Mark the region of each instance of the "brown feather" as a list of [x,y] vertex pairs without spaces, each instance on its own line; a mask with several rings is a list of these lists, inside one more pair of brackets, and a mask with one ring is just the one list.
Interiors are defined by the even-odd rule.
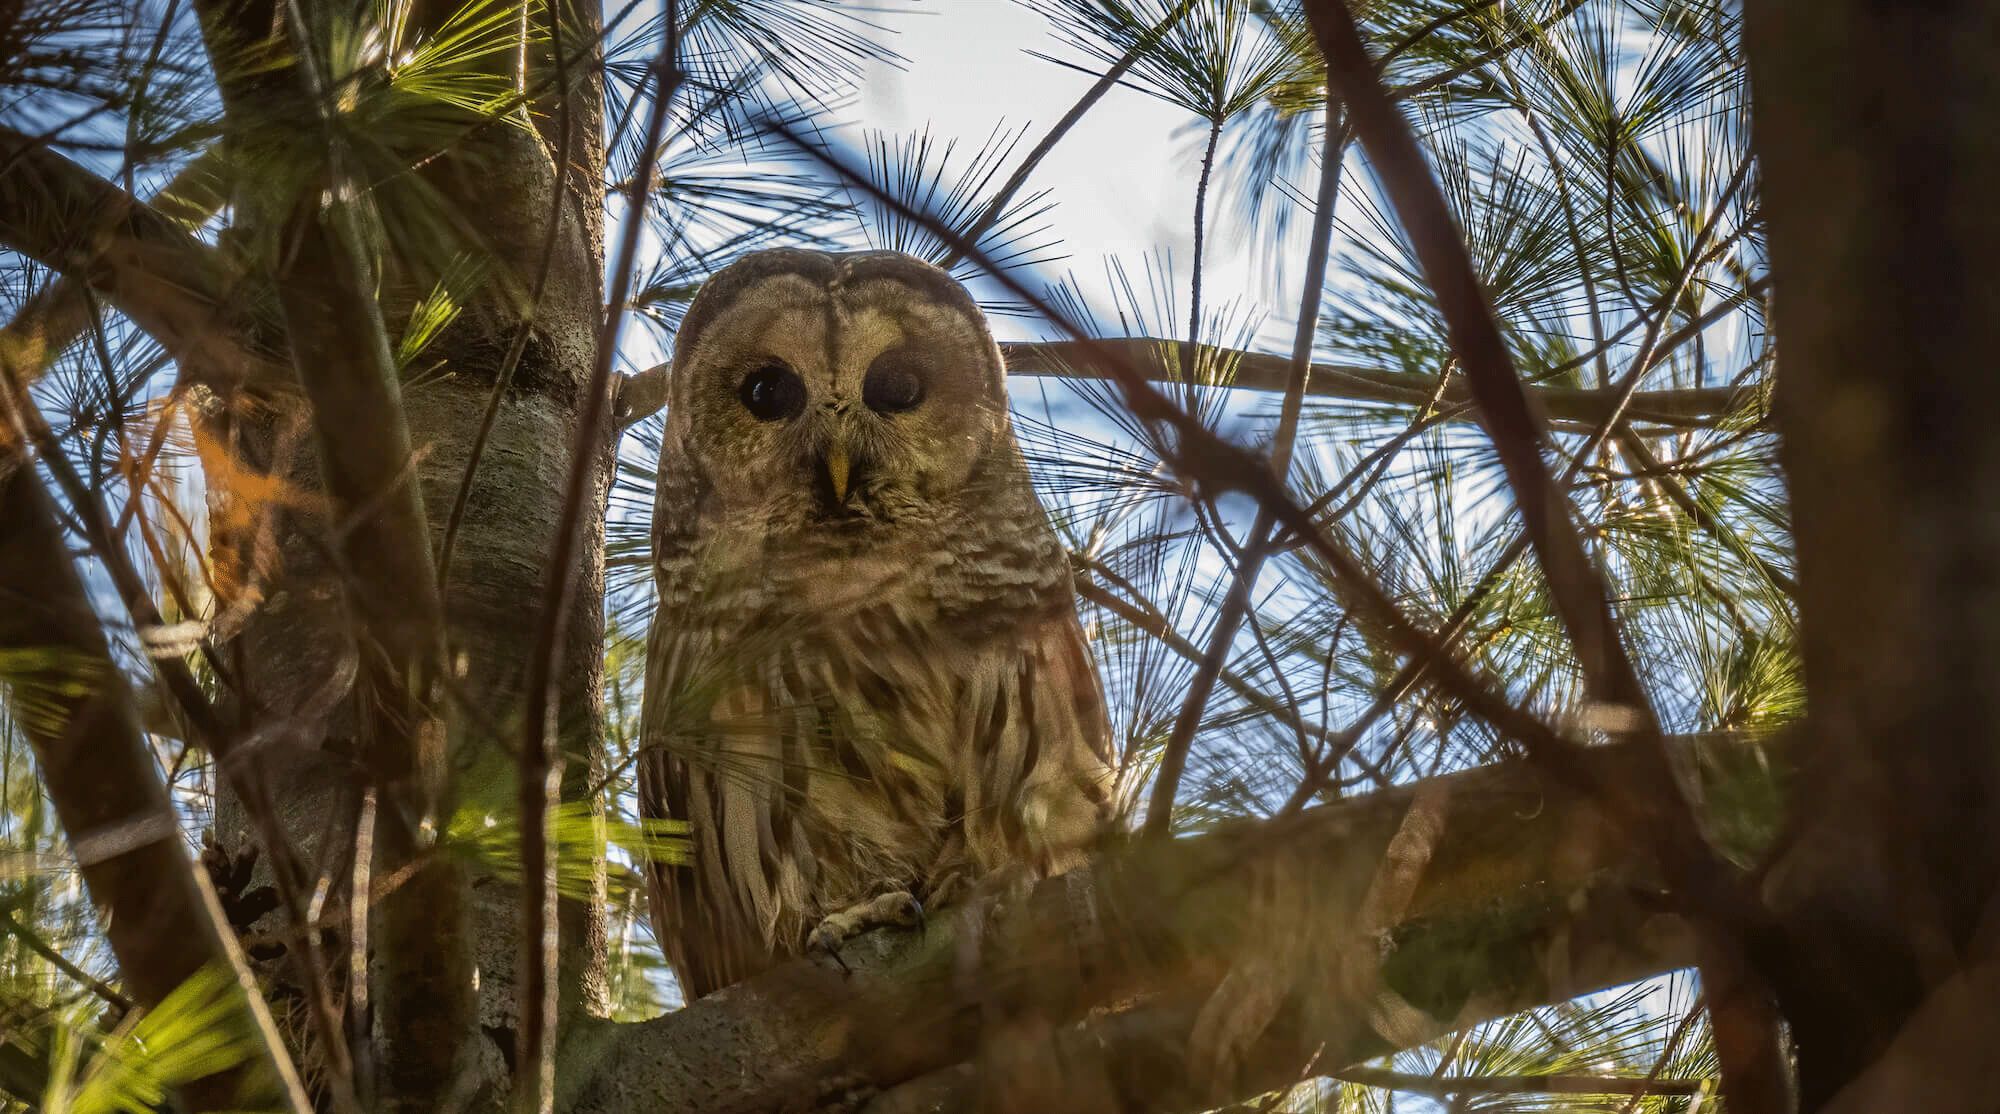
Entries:
[[[653,530],[660,603],[650,634],[640,789],[644,814],[689,821],[695,852],[688,866],[651,868],[654,925],[690,999],[730,984],[798,951],[819,919],[891,887],[926,897],[1008,867],[1046,874],[1074,865],[1109,816],[1109,730],[1096,671],[1077,618],[1066,556],[1032,490],[1007,417],[999,353],[969,297],[943,274],[904,256],[760,253],[716,276],[691,308],[678,345]],[[875,352],[916,344],[929,354],[926,408],[888,417],[845,410]],[[733,395],[747,369],[775,359],[798,371],[817,409],[785,422],[749,419]],[[864,478],[852,512],[826,513],[811,469],[830,438],[853,447]]]

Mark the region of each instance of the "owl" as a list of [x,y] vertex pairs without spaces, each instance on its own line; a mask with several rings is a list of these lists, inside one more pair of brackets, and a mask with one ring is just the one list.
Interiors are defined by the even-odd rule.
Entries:
[[691,304],[676,339],[652,533],[658,605],[649,636],[640,775],[642,813],[688,824],[690,862],[650,866],[651,910],[659,938],[690,1000],[743,979],[784,958],[945,902],[995,873],[1047,876],[1072,867],[1102,830],[1110,811],[1109,729],[1099,680],[1078,618],[1066,555],[1033,491],[1007,410],[1004,363],[974,300],[944,272],[901,253],[770,250],[749,255],[713,276]]

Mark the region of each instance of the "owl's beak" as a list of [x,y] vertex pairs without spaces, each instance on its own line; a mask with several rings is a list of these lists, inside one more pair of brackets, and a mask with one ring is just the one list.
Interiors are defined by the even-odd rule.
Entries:
[[850,471],[849,459],[844,446],[837,443],[828,448],[824,462],[836,506],[845,503]]

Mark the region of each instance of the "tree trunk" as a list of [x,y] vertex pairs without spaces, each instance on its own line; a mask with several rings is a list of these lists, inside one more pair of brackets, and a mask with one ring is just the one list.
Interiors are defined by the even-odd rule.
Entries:
[[1756,127],[1785,368],[1776,399],[1797,538],[1810,740],[1788,848],[1765,887],[1777,922],[1761,958],[1793,1031],[1803,1110],[1820,1110],[1860,1075],[1893,1070],[1906,1055],[1929,1056],[1918,1091],[1897,1096],[1902,1109],[1953,1109],[1945,1097],[1991,1059],[1951,1056],[1948,1045],[1904,1047],[1884,1061],[1899,1030],[1941,990],[1984,979],[1993,960],[1993,904],[2000,868],[2000,530],[1999,382],[1991,368],[2000,340],[2000,211],[1991,200],[2000,162],[2000,10],[1990,3],[1893,4],[1858,0],[1755,0],[1746,5]]
[[[595,13],[565,7],[557,39],[567,51],[560,68],[547,54],[529,59],[524,78],[534,112],[476,126],[420,171],[485,271],[457,319],[421,353],[421,379],[400,394],[431,560],[437,560],[476,444],[478,467],[452,537],[448,579],[441,584],[445,675],[436,704],[447,725],[451,796],[434,823],[489,814],[511,826],[522,687],[539,625],[537,613],[582,400],[595,358],[601,307],[603,159]],[[245,620],[228,653],[242,681],[245,721],[283,724],[264,756],[280,815],[308,861],[347,882],[365,777],[356,746],[364,730],[353,679],[376,649],[356,636],[354,593],[382,587],[343,583],[329,541],[352,524],[328,521],[322,509],[322,474],[292,390],[267,388],[224,396],[206,416],[211,496],[229,502],[233,469],[270,470],[283,480],[287,496],[218,515],[214,549],[217,561],[256,574],[241,594]],[[497,1108],[514,1050],[519,888],[447,857],[394,890],[394,861],[376,835],[373,1011],[385,1061],[376,1065],[375,1096],[383,1109],[431,1109],[448,1098],[472,1096],[476,1108]],[[557,715],[566,800],[583,800],[598,750],[601,720],[603,517],[615,458],[609,428],[590,459],[591,481],[561,647]],[[564,900],[560,909],[560,1009],[569,1019],[607,1009],[601,904]],[[442,950],[468,944],[479,987],[475,1028],[457,1033],[433,996]],[[381,311],[393,341],[429,284],[396,259],[394,242],[381,265]],[[271,9],[252,0],[203,14],[249,28],[268,27]],[[223,801],[217,825],[225,846],[240,847],[248,833],[239,802]],[[234,234],[247,242],[269,232],[255,206],[239,204]],[[318,346],[292,355],[303,372],[328,354]],[[419,7],[414,20],[442,20],[455,6]],[[424,948],[395,943],[405,920],[411,937]],[[507,359],[523,328],[528,330],[517,361]]]

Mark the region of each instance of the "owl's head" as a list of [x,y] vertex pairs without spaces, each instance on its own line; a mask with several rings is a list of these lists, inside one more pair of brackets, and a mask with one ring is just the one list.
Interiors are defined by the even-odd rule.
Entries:
[[887,526],[923,517],[945,503],[960,504],[1012,449],[1004,385],[1004,366],[982,315],[966,290],[939,269],[894,251],[833,254],[779,248],[750,254],[714,275],[695,298],[678,333],[673,363],[668,439],[682,466],[695,470],[707,508],[729,516],[753,516],[778,529]]

